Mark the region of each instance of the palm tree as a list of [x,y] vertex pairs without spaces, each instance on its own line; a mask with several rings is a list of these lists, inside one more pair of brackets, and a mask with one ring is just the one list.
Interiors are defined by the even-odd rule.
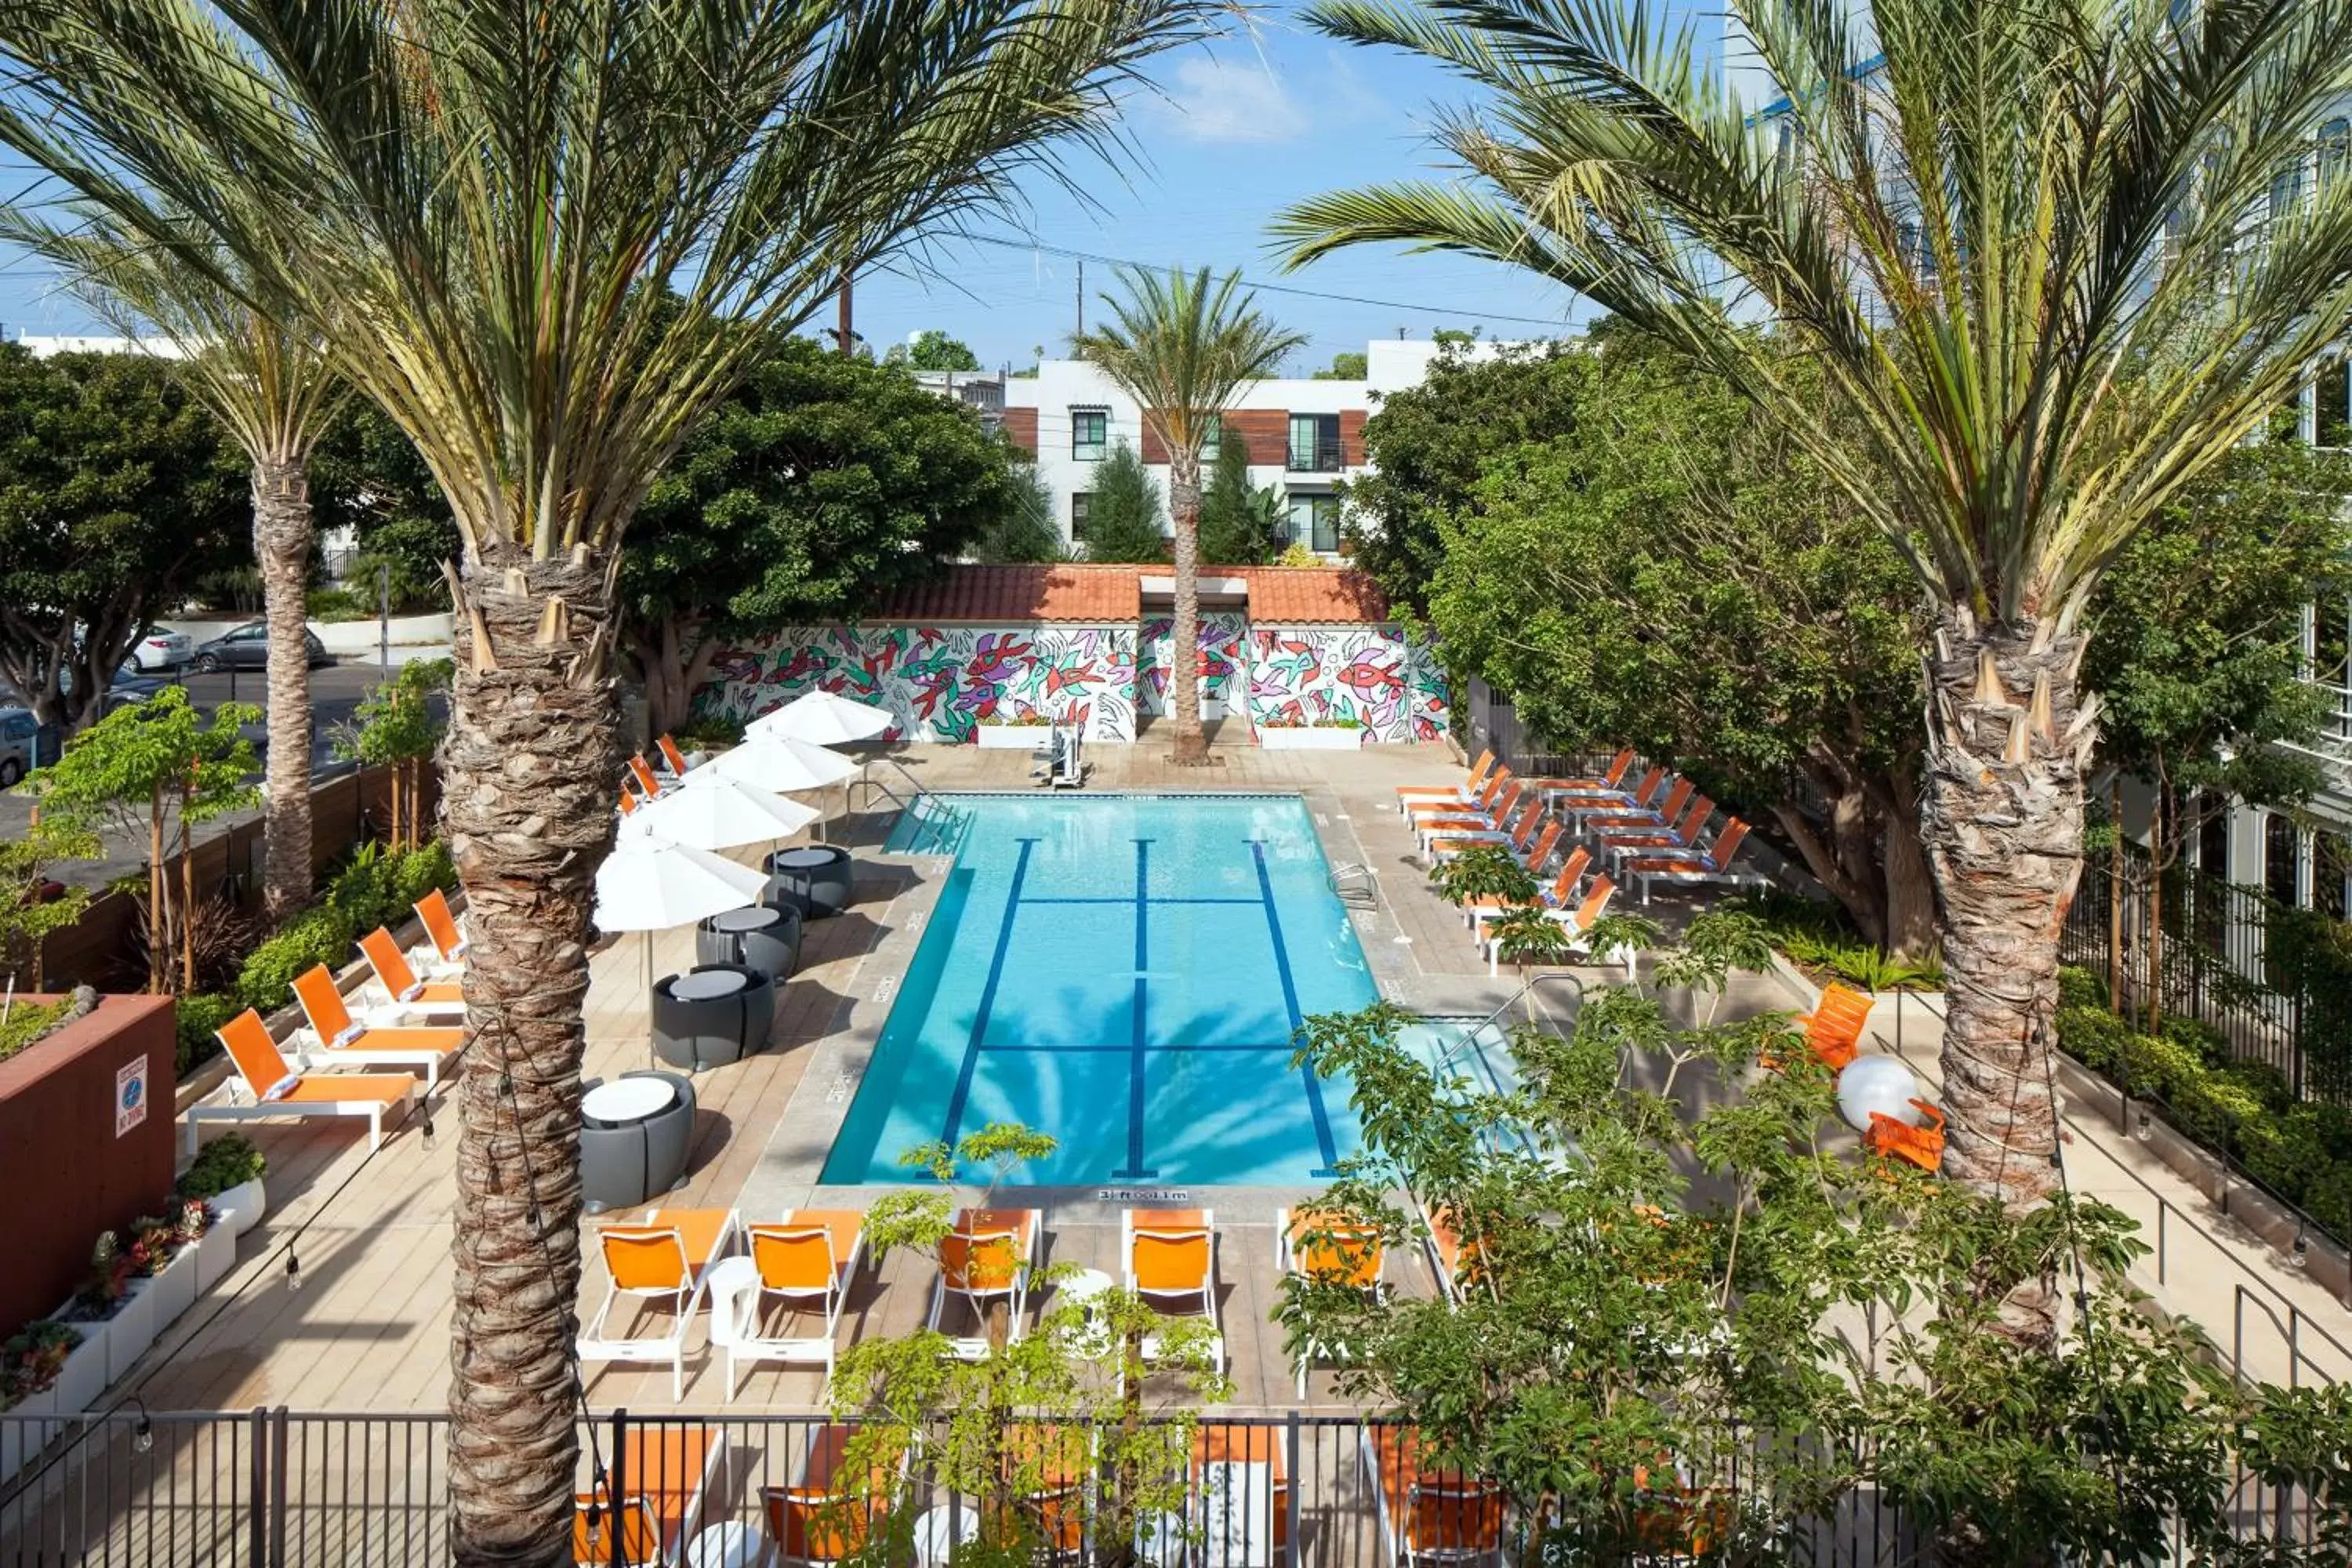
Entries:
[[[1832,473],[1912,564],[1934,608],[1923,826],[1940,889],[1951,1000],[1942,1054],[1951,1128],[1947,1173],[2016,1205],[2039,1201],[2053,1187],[2057,1127],[2050,1051],[2059,934],[2080,870],[2084,772],[2097,740],[2097,698],[2079,692],[2083,608],[2103,569],[2145,520],[2280,406],[2352,310],[2352,182],[2312,134],[2319,108],[2352,84],[2352,3],[2322,0],[1875,0],[1867,9],[1806,0],[1734,0],[1730,7],[1783,98],[1771,108],[1743,102],[1707,66],[1709,39],[1612,0],[1327,0],[1308,16],[1328,35],[1429,57],[1487,92],[1486,108],[1444,116],[1435,135],[1460,177],[1328,195],[1293,206],[1278,222],[1295,265],[1345,246],[1382,240],[1492,258],[1539,272],[1689,351],[1730,378]],[[1829,395],[1802,394],[1773,346],[1740,326],[1760,315],[1822,368]]]
[[1170,685],[1175,700],[1175,762],[1198,764],[1206,755],[1197,682],[1199,607],[1198,586],[1202,449],[1243,384],[1271,374],[1284,357],[1305,343],[1305,336],[1281,329],[1255,308],[1255,295],[1240,290],[1237,271],[1213,282],[1206,268],[1192,274],[1173,269],[1164,278],[1143,268],[1120,268],[1129,299],[1103,296],[1112,324],[1073,339],[1077,357],[1090,361],[1140,405],[1145,425],[1164,445],[1170,458],[1170,503],[1174,530],[1174,615]]
[[[267,752],[263,790],[265,908],[279,919],[307,904],[312,889],[311,717],[306,608],[313,527],[308,479],[310,456],[349,390],[331,370],[316,333],[278,324],[294,319],[283,301],[266,313],[244,302],[266,290],[265,281],[241,271],[236,293],[217,285],[214,269],[187,266],[179,247],[151,244],[115,221],[103,206],[71,204],[68,223],[15,211],[0,215],[0,235],[57,263],[81,296],[126,335],[143,342],[159,337],[179,362],[184,381],[240,445],[251,469],[255,550],[262,578],[268,644]],[[183,247],[205,243],[184,216],[158,209],[145,215],[142,231],[179,231]],[[234,258],[220,256],[215,267],[237,273]]]
[[[838,287],[929,231],[997,207],[1024,170],[1055,176],[1055,144],[1106,145],[1114,94],[1154,52],[1204,36],[1222,15],[1209,0],[279,0],[217,6],[193,0],[0,0],[0,140],[64,191],[204,271],[250,307],[318,331],[337,369],[412,438],[455,512],[464,552],[448,571],[460,632],[444,766],[445,824],[469,902],[467,1052],[458,1100],[450,1442],[453,1556],[463,1564],[568,1561],[576,1451],[580,1089],[593,877],[612,839],[619,704],[613,673],[619,544],[629,518],[693,421],[722,398],[772,333],[802,325]],[[152,198],[189,212],[204,240],[147,227]]]

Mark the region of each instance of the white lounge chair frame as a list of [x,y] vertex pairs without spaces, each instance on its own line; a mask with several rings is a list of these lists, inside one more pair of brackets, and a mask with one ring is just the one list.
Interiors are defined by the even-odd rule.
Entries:
[[[742,1241],[740,1219],[730,1213],[714,1242],[710,1256],[698,1264],[687,1256],[683,1235],[675,1235],[684,1283],[676,1287],[624,1288],[609,1279],[605,1297],[575,1343],[579,1362],[668,1363],[673,1372],[673,1401],[682,1400],[686,1336],[708,1289],[712,1268]],[[625,1297],[640,1303],[670,1302],[673,1317],[667,1332],[656,1337],[604,1338],[604,1325],[613,1309]],[[660,1227],[664,1211],[656,1209],[641,1219],[617,1223],[626,1228]]]
[[[1213,1331],[1210,1350],[1213,1369],[1221,1374],[1225,1365],[1225,1347],[1216,1300],[1218,1238],[1213,1209],[1202,1208],[1198,1225],[1137,1226],[1133,1209],[1121,1212],[1121,1264],[1127,1289],[1147,1301],[1181,1303],[1197,1297],[1200,1310],[1185,1314],[1204,1319]],[[1207,1265],[1201,1285],[1149,1289],[1140,1285],[1134,1264],[1134,1244],[1139,1236],[1185,1237],[1205,1233]],[[1140,1347],[1141,1360],[1148,1366],[1163,1359],[1161,1340],[1156,1335],[1145,1335]]]
[[[728,1378],[727,1397],[731,1404],[738,1392],[738,1364],[767,1362],[823,1364],[829,1383],[836,1365],[836,1333],[847,1295],[866,1254],[863,1225],[842,1257],[833,1256],[834,1233],[823,1224],[797,1223],[789,1209],[779,1222],[744,1225],[742,1235],[747,1257],[730,1259],[725,1277],[711,1279],[710,1328],[712,1343],[724,1350]],[[815,1235],[824,1240],[828,1264],[826,1284],[814,1289],[769,1286],[757,1268],[754,1231],[783,1231],[796,1236]],[[758,1331],[770,1296],[793,1303],[801,1310],[813,1301],[824,1324],[821,1336],[763,1336]],[[739,1271],[730,1266],[739,1263],[748,1266]]]

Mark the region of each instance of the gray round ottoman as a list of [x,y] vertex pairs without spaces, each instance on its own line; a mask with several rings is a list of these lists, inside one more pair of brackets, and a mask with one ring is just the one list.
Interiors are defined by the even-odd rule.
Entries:
[[853,864],[849,852],[837,845],[815,845],[775,851],[766,860],[769,880],[764,901],[798,907],[807,919],[824,919],[841,914],[849,903]]
[[682,974],[669,975],[656,983],[651,998],[652,1043],[657,1058],[689,1071],[730,1064],[765,1047],[774,1020],[774,981],[762,971],[737,963],[699,964]]
[[700,921],[697,929],[696,962],[705,964],[735,963],[761,971],[781,984],[796,967],[802,940],[802,913],[793,907],[761,904],[748,909],[726,911]]
[[590,1214],[640,1205],[682,1183],[691,1150],[697,1101],[690,1081],[679,1075],[650,1070],[626,1071],[611,1082],[593,1081],[584,1086],[581,1155],[583,1204]]

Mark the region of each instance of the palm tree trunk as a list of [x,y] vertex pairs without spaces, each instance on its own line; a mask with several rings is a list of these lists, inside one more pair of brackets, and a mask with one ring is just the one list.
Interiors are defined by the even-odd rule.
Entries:
[[2056,1184],[2057,1115],[2052,1055],[2061,929],[2081,873],[2084,766],[2096,730],[2075,703],[2082,636],[2050,634],[2030,624],[1982,630],[1958,612],[1940,613],[1929,667],[1932,683],[1922,830],[1943,900],[1948,1005],[1941,1057],[1949,1123],[1944,1173],[1977,1192],[2017,1206],[2042,1203]]
[[1176,729],[1172,759],[1181,765],[1197,765],[1205,760],[1207,746],[1202,724],[1199,694],[1199,551],[1198,521],[1200,496],[1197,454],[1172,449],[1170,496],[1174,529],[1173,566],[1174,605],[1170,679]]
[[611,561],[582,551],[566,562],[534,561],[524,549],[492,544],[464,564],[451,724],[443,745],[446,829],[468,903],[469,943],[464,979],[468,1048],[460,1086],[456,1213],[450,1474],[454,1560],[466,1566],[568,1563],[577,1445],[574,1345],[580,1268],[579,1116],[593,878],[611,842],[610,781],[616,769],[617,695],[611,675]]
[[310,695],[306,639],[306,594],[312,522],[304,459],[280,454],[255,458],[251,472],[255,546],[263,582],[268,637],[267,752],[264,784],[264,904],[270,919],[281,919],[309,902],[312,885]]

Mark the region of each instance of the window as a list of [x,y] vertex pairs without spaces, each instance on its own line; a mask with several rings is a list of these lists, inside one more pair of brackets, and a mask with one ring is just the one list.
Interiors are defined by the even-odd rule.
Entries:
[[2352,120],[2336,118],[2324,122],[2319,131],[2317,141],[2317,176],[2323,184],[2342,174],[2352,158]]
[[1108,455],[1108,411],[1101,409],[1072,409],[1071,414],[1072,436],[1072,456],[1075,460],[1099,461]]
[[1221,456],[1223,422],[1221,418],[1210,422],[1205,432],[1201,450],[1201,460],[1205,464],[1214,464]]
[[2301,875],[2302,836],[2289,816],[2267,811],[2264,815],[2264,886],[2271,898],[2290,907],[2297,903]]
[[2315,421],[2316,445],[2327,447],[2352,447],[2352,362],[2339,356],[2323,361],[2315,377]]
[[1083,542],[1087,535],[1090,493],[1079,492],[1071,496],[1070,537],[1073,542]]
[[2284,218],[2294,212],[2301,205],[2302,184],[2302,168],[2299,160],[2283,167],[2274,174],[2271,183],[2270,198],[2271,215],[2273,220]]
[[1342,467],[1338,415],[1294,414],[1289,417],[1288,468],[1295,472],[1336,472]]
[[1293,494],[1289,500],[1287,537],[1290,542],[1307,544],[1308,548],[1321,553],[1336,553],[1339,548],[1339,505],[1337,498],[1327,494]]

